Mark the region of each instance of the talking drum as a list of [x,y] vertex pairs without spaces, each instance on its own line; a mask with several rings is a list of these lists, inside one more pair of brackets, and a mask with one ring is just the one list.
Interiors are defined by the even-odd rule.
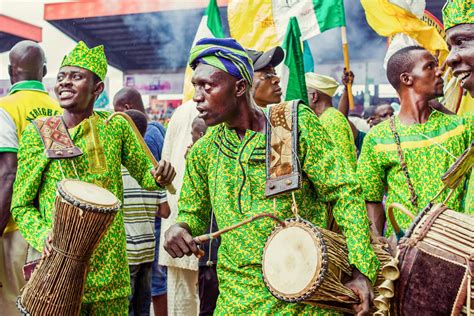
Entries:
[[[474,217],[451,210],[441,203],[426,211],[421,213],[414,221],[398,244],[400,276],[396,289],[396,312],[401,315],[457,315],[461,314],[474,315],[472,280],[474,272]],[[393,216],[389,214],[393,224]]]
[[96,185],[76,180],[65,179],[59,182],[57,188],[57,194],[55,202],[55,212],[53,218],[53,231],[52,250],[50,256],[43,258],[34,272],[31,278],[22,291],[17,303],[21,313],[29,315],[79,315],[82,297],[88,269],[88,262],[94,250],[112,222],[117,211],[120,207],[120,201],[109,191]]

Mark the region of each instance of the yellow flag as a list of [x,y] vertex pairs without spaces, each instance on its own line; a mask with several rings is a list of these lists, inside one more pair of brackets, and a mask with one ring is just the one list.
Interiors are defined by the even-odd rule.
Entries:
[[231,37],[235,38],[243,47],[261,51],[265,51],[279,45],[272,8],[272,0],[247,1],[235,0],[228,0],[228,20]]
[[418,42],[423,47],[435,55],[439,54],[440,63],[444,62],[449,52],[446,42],[435,28],[422,21],[413,14],[392,3],[388,0],[360,0],[365,11],[367,22],[379,35],[388,37],[399,33],[403,33],[409,36]]

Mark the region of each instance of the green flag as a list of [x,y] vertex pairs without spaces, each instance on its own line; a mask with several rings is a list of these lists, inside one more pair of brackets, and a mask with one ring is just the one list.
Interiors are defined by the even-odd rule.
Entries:
[[283,92],[286,101],[300,99],[306,104],[308,104],[308,100],[305,79],[304,62],[302,49],[302,45],[300,40],[301,34],[297,19],[293,16],[289,22],[285,38],[282,47],[285,52],[285,60],[282,69],[281,84]]

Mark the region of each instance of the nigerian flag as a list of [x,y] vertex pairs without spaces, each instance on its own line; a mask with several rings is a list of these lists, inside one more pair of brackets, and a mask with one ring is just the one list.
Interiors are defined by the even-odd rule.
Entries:
[[301,34],[297,19],[293,16],[289,21],[287,31],[282,47],[285,52],[285,57],[281,73],[281,82],[280,82],[284,96],[286,101],[297,99],[301,99],[304,103],[308,105],[308,100],[305,79],[304,61],[301,41],[300,40]]
[[[219,9],[216,0],[210,0],[207,8],[203,17],[202,18],[197,30],[192,46],[194,46],[199,39],[212,37],[217,38],[224,38],[225,34],[222,25]],[[191,99],[192,99],[194,91],[193,87],[191,83],[192,74],[193,72],[191,68],[187,65],[185,76],[183,92],[183,103]]]
[[272,0],[272,11],[278,37],[282,41],[286,34],[287,25],[291,17],[296,17],[300,28],[302,41],[306,40],[332,28],[344,26],[346,25],[343,0],[307,0],[303,1],[293,0]]

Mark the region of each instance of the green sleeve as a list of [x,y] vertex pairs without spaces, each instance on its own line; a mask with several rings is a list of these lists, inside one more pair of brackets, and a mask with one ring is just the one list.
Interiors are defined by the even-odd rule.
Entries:
[[[44,246],[44,241],[51,229],[51,221],[44,218],[41,213],[35,205],[35,199],[39,194],[41,184],[44,170],[48,167],[48,160],[44,154],[44,147],[40,137],[33,124],[29,124],[23,133],[20,140],[18,156],[18,168],[13,190],[11,209],[12,216],[25,240],[37,250],[41,252]],[[52,198],[55,198],[53,193]]]
[[204,234],[209,224],[209,219],[211,206],[208,183],[208,167],[207,165],[208,159],[202,159],[208,156],[207,151],[207,138],[202,138],[191,149],[186,158],[186,166],[184,178],[178,205],[178,215],[177,222],[184,222],[188,224],[191,230],[193,236]]
[[[349,163],[354,172],[356,170],[357,156],[355,144],[350,126],[346,118],[338,110],[334,109],[329,109],[322,115],[320,119],[321,123],[342,155]],[[331,111],[330,112],[326,114],[327,111]]]
[[303,170],[313,184],[318,195],[323,201],[332,204],[335,220],[345,235],[349,253],[349,261],[362,273],[374,283],[379,266],[379,262],[370,243],[369,223],[364,201],[361,196],[361,190],[354,173],[346,160],[335,150],[335,146],[315,115],[311,113],[309,108],[300,106],[298,125],[300,132],[300,154]]
[[364,140],[357,168],[357,175],[363,191],[363,196],[366,201],[373,202],[380,202],[383,200],[386,184],[385,172],[380,163],[375,148],[375,143],[373,140],[373,132],[376,130],[373,130],[368,133]]
[[153,168],[153,165],[143,149],[137,137],[128,122],[123,117],[118,117],[113,120],[118,125],[118,129],[121,133],[122,137],[122,164],[126,167],[130,174],[140,185],[143,188],[150,191],[160,189],[162,189],[156,182],[150,172]]

